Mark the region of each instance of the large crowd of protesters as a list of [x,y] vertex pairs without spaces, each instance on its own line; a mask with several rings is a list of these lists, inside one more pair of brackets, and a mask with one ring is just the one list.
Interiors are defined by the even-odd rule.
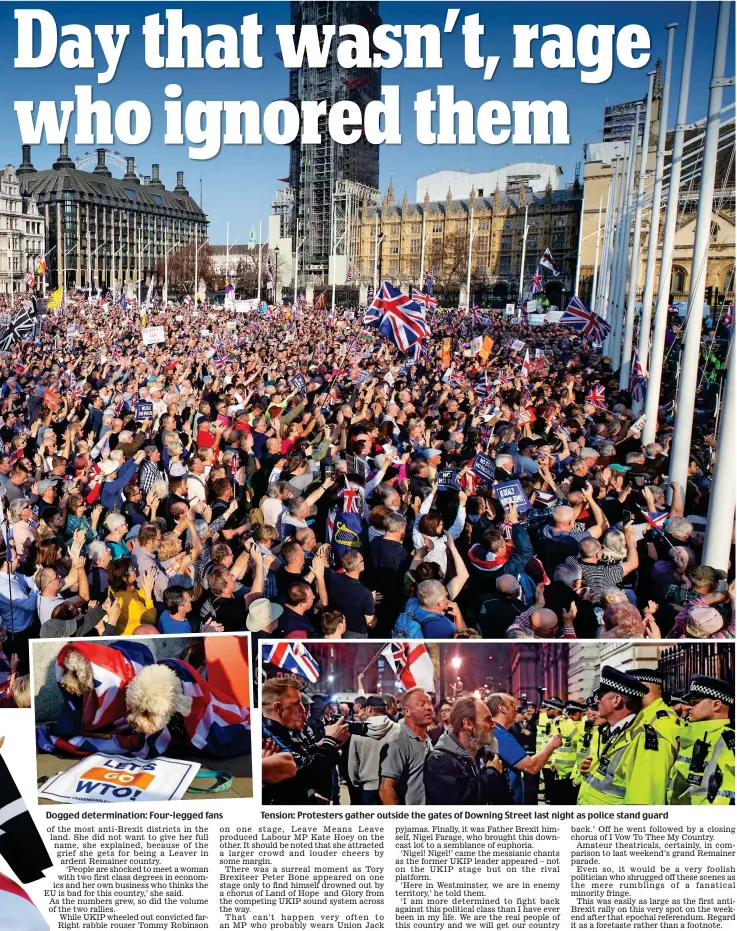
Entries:
[[[0,688],[6,702],[28,671],[28,638],[250,631],[257,638],[477,637],[492,638],[733,638],[734,574],[702,564],[701,555],[715,454],[715,414],[729,328],[704,329],[702,367],[688,484],[667,486],[676,388],[677,335],[666,365],[656,441],[643,446],[629,391],[620,390],[600,347],[568,327],[511,322],[499,311],[478,314],[437,308],[427,312],[430,332],[416,360],[363,324],[363,309],[276,308],[247,313],[190,302],[138,310],[69,294],[64,306],[43,316],[34,338],[19,340],[0,356],[0,493],[3,509],[0,614],[4,651],[0,657]],[[493,485],[518,480],[529,505],[503,508]],[[164,342],[144,346],[141,325],[164,327]],[[479,336],[490,336],[494,344],[485,360],[470,343]],[[492,459],[493,479],[473,470],[479,453]]]

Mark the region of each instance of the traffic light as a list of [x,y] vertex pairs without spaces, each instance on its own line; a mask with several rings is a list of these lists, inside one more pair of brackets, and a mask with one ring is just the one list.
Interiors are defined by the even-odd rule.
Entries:
[[712,304],[713,290],[713,286],[708,286],[705,290],[705,295],[704,300],[707,305],[711,306]]

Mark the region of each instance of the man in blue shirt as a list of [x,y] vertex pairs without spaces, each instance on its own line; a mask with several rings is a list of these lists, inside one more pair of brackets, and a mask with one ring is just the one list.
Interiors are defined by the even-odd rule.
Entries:
[[192,633],[192,627],[187,617],[192,607],[191,592],[181,586],[171,586],[164,591],[163,601],[165,608],[159,619],[157,626],[162,634],[178,634],[186,636]]
[[488,697],[486,702],[496,726],[494,732],[498,745],[498,754],[504,764],[515,804],[524,804],[524,774],[533,776],[539,774],[556,749],[561,746],[562,741],[559,734],[554,734],[538,753],[529,756],[519,742],[509,733],[509,729],[516,720],[517,712],[517,703],[511,695],[504,693],[494,693]]

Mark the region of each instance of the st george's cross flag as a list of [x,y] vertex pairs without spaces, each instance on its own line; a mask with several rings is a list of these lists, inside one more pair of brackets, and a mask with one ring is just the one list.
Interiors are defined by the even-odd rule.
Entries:
[[406,690],[417,687],[421,688],[429,692],[435,692],[433,664],[426,646],[423,642],[391,641],[382,649],[382,655],[386,658],[393,670],[396,677]]
[[286,672],[294,673],[303,677],[312,683],[316,683],[320,676],[320,669],[317,663],[303,644],[297,641],[287,642],[283,641],[272,645],[264,644],[262,648],[262,662],[265,664],[269,663],[282,669]]

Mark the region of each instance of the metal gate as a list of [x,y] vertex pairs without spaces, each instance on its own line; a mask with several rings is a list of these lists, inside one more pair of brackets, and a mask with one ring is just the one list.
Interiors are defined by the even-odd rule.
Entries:
[[717,677],[734,684],[735,672],[735,655],[734,646],[730,643],[686,643],[667,648],[663,652],[660,659],[660,667],[664,677],[663,691],[669,695],[682,694],[687,691],[691,676],[697,674]]

